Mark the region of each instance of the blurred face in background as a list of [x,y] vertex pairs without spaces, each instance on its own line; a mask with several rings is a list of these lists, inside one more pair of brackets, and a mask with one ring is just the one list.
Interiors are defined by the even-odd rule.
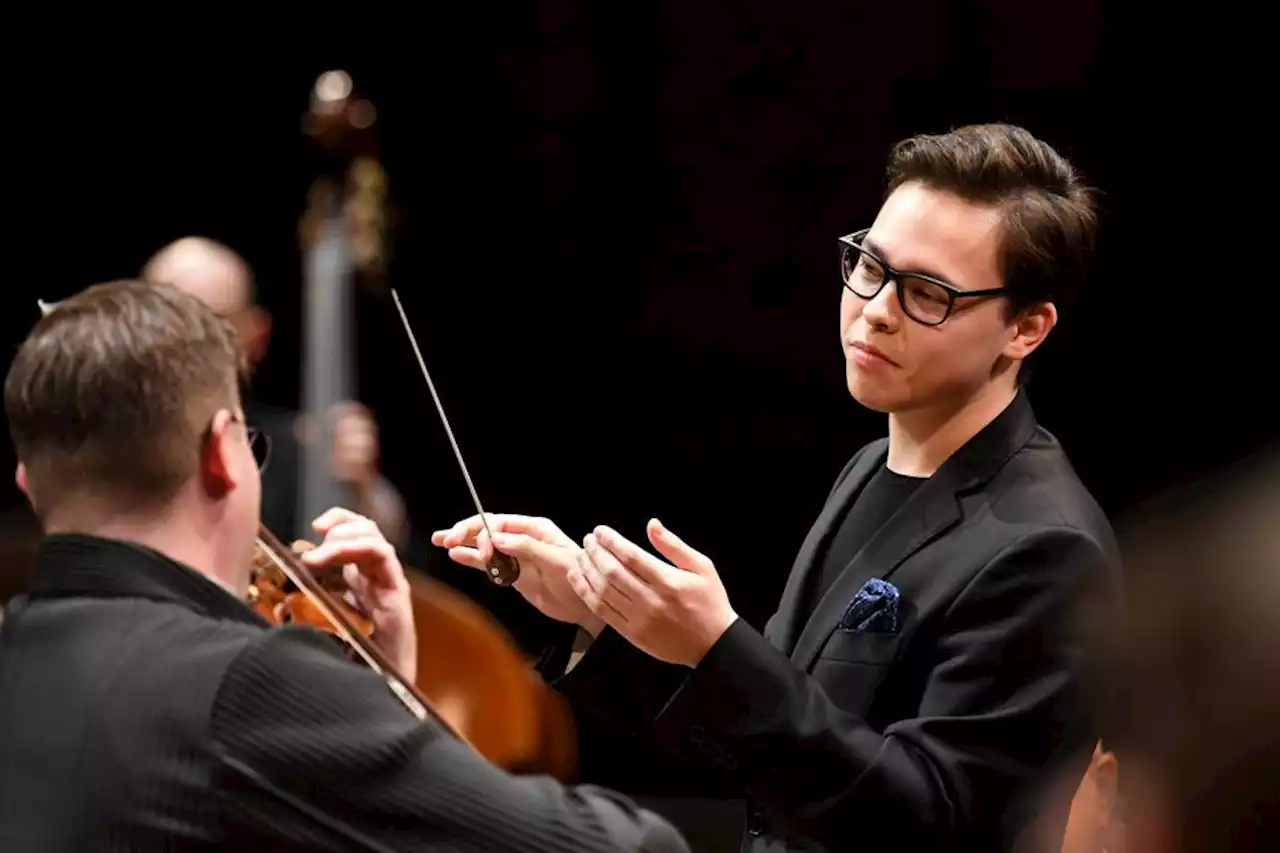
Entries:
[[230,322],[251,366],[256,366],[265,355],[270,335],[271,317],[252,300],[252,276],[248,266],[240,256],[225,246],[202,238],[189,237],[177,241],[164,248],[149,261],[143,273],[145,280],[169,284],[201,300],[217,314]]

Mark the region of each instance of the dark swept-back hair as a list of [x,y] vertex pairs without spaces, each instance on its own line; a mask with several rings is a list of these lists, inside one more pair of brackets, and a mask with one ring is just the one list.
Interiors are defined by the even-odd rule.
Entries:
[[244,361],[232,327],[197,298],[168,285],[131,281],[96,284],[57,304],[32,329],[11,364],[4,386],[4,403],[17,458],[26,466],[29,496],[37,515],[44,517],[61,502],[83,498],[110,501],[123,508],[160,505],[169,500],[197,469],[201,441],[216,410],[238,405]]
[[1009,292],[1007,306],[1011,316],[1036,303],[1051,302],[1062,311],[1073,301],[1091,265],[1095,249],[1098,215],[1094,191],[1086,186],[1076,168],[1052,147],[1021,127],[1000,123],[968,125],[943,134],[921,134],[899,141],[891,150],[886,173],[886,196],[905,184],[915,182],[980,205],[998,207],[1002,212],[1001,272]]

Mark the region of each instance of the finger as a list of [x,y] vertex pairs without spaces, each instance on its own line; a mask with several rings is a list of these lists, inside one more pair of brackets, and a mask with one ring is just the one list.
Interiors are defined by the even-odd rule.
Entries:
[[346,564],[343,568],[343,577],[348,589],[342,598],[358,612],[370,617],[384,606],[395,593],[391,588],[376,586],[359,571],[359,567],[353,564]]
[[593,534],[589,534],[584,540],[585,559],[578,561],[584,573],[598,577],[603,586],[600,594],[633,622],[640,609],[657,607],[661,603],[648,585],[619,562],[614,555],[600,545]]
[[383,537],[371,537],[337,540],[327,539],[315,548],[305,553],[301,558],[307,565],[322,566],[350,563],[356,564],[362,574],[375,583],[386,586],[396,586],[406,582],[392,547]]
[[369,603],[359,594],[350,590],[343,595],[342,600],[348,605],[357,613],[370,619],[377,607]]
[[672,584],[673,567],[664,563],[607,526],[598,526],[594,532],[595,538],[601,547],[613,555],[619,563],[652,588],[669,588]]
[[[584,550],[576,557],[572,569],[583,577],[594,596],[603,599],[610,586],[609,572],[626,574],[625,569],[618,571],[619,567],[616,561],[610,558],[606,568],[602,568],[601,562],[593,558],[593,552],[600,552],[590,534],[584,538]],[[613,603],[616,609],[620,600],[629,600],[629,596],[625,593],[613,592]]]
[[449,549],[448,558],[461,565],[487,572],[487,565],[489,557],[475,549],[461,546]]
[[312,523],[313,530],[323,535],[330,529],[341,523],[350,522],[363,517],[348,509],[341,507],[332,507],[316,518]]
[[553,564],[566,565],[566,560],[572,553],[524,534],[494,531],[492,546],[503,553],[519,558],[534,559]]
[[678,568],[690,572],[702,575],[715,574],[714,563],[705,555],[690,547],[661,523],[657,518],[649,520],[646,530],[650,542],[658,552]]
[[628,623],[627,616],[611,603],[605,600],[603,594],[605,584],[597,577],[589,576],[589,561],[583,553],[575,563],[574,567],[567,575],[570,587],[592,613],[613,627],[623,629]]
[[376,607],[375,596],[368,578],[361,574],[358,566],[348,563],[343,566],[343,579],[349,591],[344,597],[349,602],[367,614]]
[[289,549],[296,555],[301,555],[306,552],[315,548],[315,544],[307,540],[299,539],[292,542]]
[[382,535],[377,523],[368,518],[356,515],[353,519],[342,521],[331,527],[324,533],[327,540],[360,538],[372,536],[376,537]]
[[433,532],[431,537],[431,541],[434,546],[447,548],[454,547],[460,544],[470,542],[474,540],[474,533],[469,533],[456,527],[453,527]]
[[[524,535],[542,542],[557,545],[573,545],[572,541],[565,536],[553,522],[546,518],[509,514],[486,514],[489,528],[496,534],[502,532]],[[447,530],[436,532],[432,537],[433,544],[448,548],[466,544],[472,544],[484,532],[485,526],[478,515],[460,521]]]
[[[485,523],[478,514],[461,520],[448,529],[436,532],[432,538],[433,543],[441,547],[450,548],[465,544],[473,544],[476,538],[485,529]],[[500,517],[487,514],[487,519],[491,525],[496,524]]]

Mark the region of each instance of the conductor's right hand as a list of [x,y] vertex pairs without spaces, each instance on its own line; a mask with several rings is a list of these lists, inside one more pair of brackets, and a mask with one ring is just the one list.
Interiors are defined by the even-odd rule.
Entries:
[[485,514],[494,542],[490,542],[479,515],[457,522],[450,529],[433,532],[431,540],[434,545],[448,549],[449,558],[460,564],[484,571],[494,549],[514,557],[521,563],[520,577],[512,586],[547,617],[581,626],[595,637],[604,625],[587,607],[568,584],[567,576],[583,549],[566,535],[550,519],[508,514]]

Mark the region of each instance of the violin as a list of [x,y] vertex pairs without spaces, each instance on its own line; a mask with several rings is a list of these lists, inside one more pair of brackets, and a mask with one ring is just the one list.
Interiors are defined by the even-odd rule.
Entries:
[[408,572],[418,647],[418,673],[401,673],[372,639],[372,620],[341,597],[345,586],[340,570],[313,570],[301,563],[296,553],[315,546],[302,540],[289,549],[264,526],[260,526],[253,557],[248,603],[272,625],[307,625],[334,636],[351,659],[365,664],[384,678],[398,699],[420,720],[431,719],[495,764],[515,773],[545,773],[567,782],[576,774],[576,733],[567,704],[527,663],[514,640],[485,610],[460,593],[415,572]]
[[[400,673],[373,640],[373,622],[343,598],[346,587],[339,570],[312,571],[295,554],[312,546],[301,538],[289,549],[266,526],[260,526],[253,557],[249,604],[272,625],[305,624],[336,637],[351,658],[380,674],[400,701],[420,719],[432,719],[490,761],[512,772],[545,773],[567,782],[577,771],[576,729],[567,704],[532,668],[509,633],[482,607],[466,596],[406,566],[418,646],[418,672]],[[330,70],[317,79],[303,127],[314,143],[320,166],[298,231],[306,252],[303,399],[312,427],[324,427],[320,414],[337,401],[350,399],[354,384],[352,284],[360,283],[377,293],[386,290],[386,174],[374,154],[378,115],[370,102],[357,96],[349,74]],[[327,441],[312,428],[303,444],[300,525],[341,501],[328,474]],[[509,557],[494,574],[494,581],[513,579],[519,567]]]

